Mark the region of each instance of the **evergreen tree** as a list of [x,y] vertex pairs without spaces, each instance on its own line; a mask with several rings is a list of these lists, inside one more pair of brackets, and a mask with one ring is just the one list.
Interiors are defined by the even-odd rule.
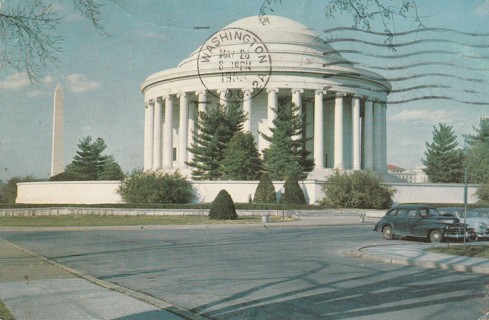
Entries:
[[463,168],[463,152],[461,149],[457,149],[458,143],[456,140],[457,138],[452,129],[452,127],[440,122],[438,128],[434,126],[433,137],[433,142],[431,143],[426,142],[426,149],[425,153],[426,159],[421,160],[426,167],[424,171],[428,176],[432,183],[458,183],[463,182],[464,169]]
[[464,135],[466,147],[465,166],[467,168],[468,180],[472,183],[489,183],[489,118],[481,118],[480,121],[479,127],[472,127],[476,134],[470,134]]
[[66,166],[65,173],[53,180],[72,180],[77,181],[100,180],[120,180],[124,177],[121,169],[112,156],[104,155],[103,152],[107,146],[102,138],[98,138],[94,141],[90,135],[81,139],[80,140],[78,145],[79,149],[73,159],[72,163]]
[[465,156],[465,160],[464,164],[467,169],[468,181],[471,183],[479,183],[483,184],[489,182],[489,147],[487,142],[479,141],[468,148]]
[[304,194],[296,178],[292,176],[287,179],[284,185],[283,203],[286,204],[304,204],[306,203]]
[[222,176],[224,180],[258,180],[262,171],[262,163],[256,143],[252,134],[250,133],[237,132],[231,139],[223,154],[223,160],[221,164]]
[[484,143],[489,144],[489,118],[483,118],[480,119],[479,127],[472,127],[476,134],[470,134],[464,135],[466,145],[470,146],[474,146],[476,143],[480,142]]
[[192,175],[195,180],[218,180],[222,179],[223,175],[221,168],[221,163],[224,158],[224,151],[232,137],[243,128],[243,122],[247,119],[238,103],[232,103],[227,107],[220,105],[213,108],[209,108],[206,112],[199,112],[199,117],[197,125],[197,133],[194,132],[194,141],[192,145],[188,150],[193,153],[193,160],[186,164],[193,168]]
[[104,162],[102,170],[99,176],[98,175],[98,180],[121,180],[124,178],[124,174],[119,164],[117,163],[112,155],[108,156]]
[[269,174],[266,172],[261,175],[260,181],[255,191],[253,203],[276,203],[276,197],[275,188]]
[[281,105],[275,110],[276,116],[273,122],[273,127],[270,128],[272,135],[270,136],[261,133],[264,139],[270,142],[269,148],[263,150],[263,160],[265,169],[270,175],[273,180],[284,180],[288,177],[297,177],[302,179],[314,168],[314,160],[308,158],[310,152],[305,149],[304,128],[305,113],[299,116],[299,107],[289,103],[290,104]]

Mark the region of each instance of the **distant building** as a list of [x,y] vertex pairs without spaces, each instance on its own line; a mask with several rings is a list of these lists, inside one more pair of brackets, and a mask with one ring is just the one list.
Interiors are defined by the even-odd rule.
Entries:
[[419,166],[413,169],[408,170],[388,163],[387,168],[388,174],[395,176],[400,179],[401,179],[410,183],[429,183],[428,176],[423,172],[423,167]]

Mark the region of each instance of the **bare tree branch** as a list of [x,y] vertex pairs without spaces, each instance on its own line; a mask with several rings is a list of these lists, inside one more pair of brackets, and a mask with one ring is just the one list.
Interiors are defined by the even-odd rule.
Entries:
[[[335,18],[337,14],[349,14],[353,20],[353,28],[369,31],[371,31],[372,23],[378,19],[380,19],[384,29],[383,31],[387,34],[384,42],[390,50],[396,50],[393,44],[394,37],[392,31],[396,17],[400,17],[413,20],[416,24],[418,28],[425,28],[418,13],[418,9],[415,0],[329,0],[326,4],[324,10],[327,19]],[[283,2],[280,0],[264,0],[260,10],[260,21],[266,24],[266,16],[268,11],[273,12],[273,5]],[[391,3],[398,4],[398,6],[390,5]],[[413,12],[413,16],[408,15]]]
[[[40,0],[27,0],[19,2],[16,6],[9,6],[8,1],[0,0],[0,71],[4,66],[9,66],[20,72],[25,72],[32,83],[39,82],[41,71],[49,65],[59,65],[59,55],[62,51],[62,43],[63,39],[59,34],[58,29],[61,18],[54,10],[51,3]],[[106,35],[103,26],[103,20],[101,16],[101,5],[94,0],[73,0],[75,9],[88,19],[99,32]]]

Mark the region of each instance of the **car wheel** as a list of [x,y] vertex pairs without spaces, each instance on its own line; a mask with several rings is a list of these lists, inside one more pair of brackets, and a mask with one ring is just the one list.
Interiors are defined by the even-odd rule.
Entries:
[[443,237],[442,233],[440,231],[436,230],[432,230],[429,235],[429,238],[432,243],[437,243],[442,241]]
[[477,233],[474,231],[471,231],[467,232],[467,239],[470,241],[477,241],[478,239]]
[[383,235],[384,239],[388,240],[392,240],[393,238],[392,230],[391,226],[385,226],[382,231],[383,233]]

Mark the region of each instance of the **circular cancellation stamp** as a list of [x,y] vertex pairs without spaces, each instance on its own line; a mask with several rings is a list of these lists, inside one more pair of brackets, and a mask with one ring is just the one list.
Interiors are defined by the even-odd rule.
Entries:
[[272,72],[272,63],[270,54],[266,45],[256,34],[248,30],[239,28],[225,28],[211,35],[201,47],[198,54],[197,63],[197,68],[199,77],[203,85],[210,93],[218,98],[221,98],[216,90],[225,89],[225,101],[241,102],[247,99],[251,99],[260,93],[267,85]]

